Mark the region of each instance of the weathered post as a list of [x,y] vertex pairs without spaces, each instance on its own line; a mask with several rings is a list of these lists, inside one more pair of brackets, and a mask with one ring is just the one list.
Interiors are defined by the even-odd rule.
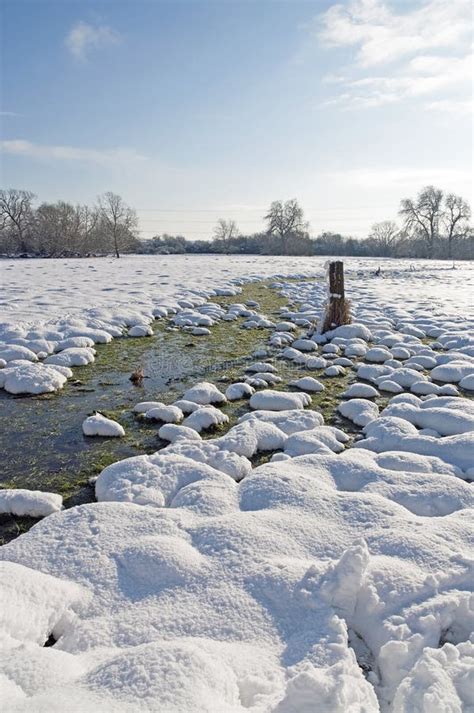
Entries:
[[329,262],[329,295],[321,333],[328,331],[337,327],[351,322],[350,309],[350,305],[349,301],[345,299],[344,276],[344,265],[342,261]]

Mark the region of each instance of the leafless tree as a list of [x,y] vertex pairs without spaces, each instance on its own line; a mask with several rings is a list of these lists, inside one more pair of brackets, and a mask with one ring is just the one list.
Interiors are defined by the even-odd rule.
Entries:
[[239,235],[239,231],[236,222],[233,220],[229,220],[219,219],[215,227],[214,232],[214,238],[225,242]]
[[446,195],[444,203],[443,222],[446,233],[446,239],[448,243],[448,256],[451,260],[453,256],[453,242],[460,238],[465,238],[469,233],[469,222],[471,215],[471,210],[469,205],[463,198],[452,193]]
[[308,230],[308,224],[304,219],[304,214],[303,210],[295,198],[285,202],[281,201],[273,201],[265,218],[267,222],[267,233],[278,238],[281,242],[282,248],[284,254],[288,253],[288,241],[291,236],[304,233]]
[[28,250],[28,233],[31,227],[32,221],[32,202],[36,196],[32,192],[14,189],[8,189],[4,190],[0,190],[0,208],[1,224],[3,229],[10,230],[15,233],[18,247],[20,251],[25,252]]
[[35,231],[34,242],[39,251],[50,257],[57,257],[70,250],[69,246],[75,242],[75,238],[78,228],[74,207],[66,202],[60,201],[54,204],[48,203],[44,203],[39,206],[36,211]]
[[99,224],[100,216],[99,206],[77,205],[75,209],[79,226],[79,243],[77,247],[79,254],[86,254],[92,252],[99,246],[100,240],[97,229]]
[[129,246],[136,240],[136,234],[138,222],[137,216],[135,210],[126,205],[121,196],[111,192],[107,192],[99,198],[100,218],[104,228],[109,235],[116,257],[120,258],[120,251]]
[[400,232],[398,227],[395,222],[389,220],[373,224],[369,236],[369,240],[371,240],[379,251],[382,256],[388,256],[393,255],[394,248],[400,237]]
[[408,199],[402,199],[399,213],[404,220],[404,228],[407,234],[415,235],[419,235],[423,238],[427,245],[429,257],[433,257],[436,241],[439,236],[439,226],[443,213],[442,203],[443,199],[443,191],[432,186],[427,186],[420,191],[416,200]]

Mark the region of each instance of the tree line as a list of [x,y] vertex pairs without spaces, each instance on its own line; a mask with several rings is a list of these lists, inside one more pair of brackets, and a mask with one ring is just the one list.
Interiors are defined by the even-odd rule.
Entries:
[[43,203],[35,208],[32,203],[37,196],[26,190],[9,189],[0,191],[0,254],[12,256],[64,257],[113,254],[119,257],[122,252],[135,252],[140,250],[141,246],[138,229],[138,220],[135,210],[129,207],[119,195],[109,192],[102,194],[94,206],[75,205],[62,201],[54,203]]
[[220,219],[209,240],[188,240],[185,236],[164,234],[146,240],[140,239],[136,212],[118,195],[110,192],[102,195],[94,206],[74,205],[62,201],[34,206],[35,195],[27,191],[12,189],[0,191],[0,255],[16,256],[66,257],[129,253],[154,254],[202,253],[292,255],[325,255],[430,258],[474,259],[474,234],[470,223],[471,211],[468,202],[458,195],[430,186],[422,189],[415,198],[402,199],[399,212],[400,225],[390,220],[375,223],[367,237],[360,239],[326,231],[312,238],[302,208],[296,200],[274,201],[264,217],[265,227],[263,231],[249,235],[242,234],[235,221]]

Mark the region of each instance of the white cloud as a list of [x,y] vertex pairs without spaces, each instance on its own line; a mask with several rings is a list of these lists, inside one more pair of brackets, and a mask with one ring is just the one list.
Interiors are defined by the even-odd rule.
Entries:
[[[351,108],[358,107],[374,107],[397,102],[407,99],[442,93],[451,93],[469,83],[471,75],[473,58],[471,54],[461,58],[421,56],[399,68],[398,74],[372,76],[346,81],[343,93],[329,103],[341,103]],[[446,103],[451,102],[453,107],[465,104],[467,100],[456,98],[438,100]],[[432,101],[431,106],[435,110],[437,101]]]
[[101,150],[99,149],[80,148],[71,146],[53,145],[45,145],[37,144],[21,139],[0,141],[0,151],[4,153],[38,159],[48,160],[71,161],[100,164],[104,165],[109,164],[123,163],[125,164],[134,162],[147,160],[146,156],[140,154],[133,149],[119,148]]
[[22,115],[18,113],[10,111],[0,111],[0,116],[3,117],[21,117]]
[[82,61],[86,60],[91,51],[118,44],[121,40],[121,36],[118,32],[106,25],[98,25],[94,26],[83,21],[78,21],[72,28],[67,35],[65,39],[65,45],[73,57],[78,60]]
[[[471,0],[429,0],[411,11],[397,14],[380,0],[354,0],[347,5],[337,4],[332,6],[317,19],[318,36],[327,46],[358,46],[356,60],[360,66],[367,67],[390,62],[415,53],[435,49],[452,48],[469,39],[471,32]],[[413,8],[414,3],[409,3],[408,7]]]
[[[326,84],[335,84],[334,77],[338,77],[339,93],[325,102],[326,106],[339,105],[346,108],[370,108],[433,95],[433,100],[425,104],[425,108],[437,110],[450,103],[452,113],[466,113],[467,98],[471,97],[472,57],[469,48],[471,25],[471,11],[470,0],[429,0],[415,7],[411,4],[407,12],[397,13],[380,0],[354,0],[347,5],[335,4],[317,18],[318,36],[325,47],[356,47],[355,62],[342,68],[341,74],[334,74],[326,78]],[[374,73],[374,67],[385,68]]]

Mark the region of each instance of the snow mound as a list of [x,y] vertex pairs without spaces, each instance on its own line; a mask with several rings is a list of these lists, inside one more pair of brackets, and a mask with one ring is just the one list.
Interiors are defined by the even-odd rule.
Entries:
[[378,363],[382,363],[392,358],[391,352],[381,347],[374,347],[366,350],[364,357],[366,361]]
[[435,398],[418,404],[400,403],[392,403],[384,410],[383,415],[401,418],[420,428],[427,429],[433,429],[443,436],[450,436],[474,431],[474,412],[471,407],[471,402],[465,399],[458,398],[454,404],[458,407],[453,408],[451,404],[445,407],[444,403],[438,404],[439,400]]
[[133,409],[134,412],[140,414],[144,414],[148,411],[155,408],[159,408],[165,405],[161,402],[149,401],[140,402],[135,405]]
[[121,437],[125,436],[125,432],[122,426],[117,422],[107,418],[98,413],[86,418],[83,422],[82,429],[85,436],[117,437]]
[[23,360],[33,362],[39,361],[38,360],[36,353],[24,346],[18,345],[7,345],[6,347],[0,348],[0,359],[8,363],[8,362],[18,360]]
[[[431,378],[436,381],[451,383],[456,383],[460,382],[465,378],[474,375],[474,365],[472,361],[454,361],[436,366],[431,372]],[[2,356],[0,352],[0,357]]]
[[251,385],[244,382],[236,382],[228,386],[225,393],[226,398],[230,401],[239,400],[246,397],[250,397],[254,393],[254,389]]
[[138,456],[123,460],[106,467],[97,478],[95,485],[96,497],[98,501],[114,501],[132,503],[157,507],[170,506],[174,498],[182,488],[196,481],[206,479],[214,480],[230,477],[206,464],[197,462],[187,457],[171,453],[164,455],[158,453],[150,456]]
[[153,331],[151,327],[147,324],[138,324],[129,329],[128,334],[129,337],[136,337],[134,338],[153,336]]
[[178,423],[184,419],[184,415],[180,408],[174,405],[163,405],[156,407],[154,407],[145,412],[145,419],[158,420],[167,423]]
[[183,422],[183,426],[193,429],[199,433],[203,430],[206,430],[215,426],[221,425],[229,422],[229,417],[218,409],[212,406],[205,406],[191,413]]
[[214,384],[207,382],[202,382],[195,385],[186,391],[183,396],[183,400],[192,402],[203,405],[226,403],[226,397]]
[[373,387],[369,385],[359,382],[357,382],[350,385],[341,395],[344,398],[350,399],[355,398],[363,398],[368,399],[377,397],[379,394],[377,390]]
[[365,399],[355,398],[339,404],[337,408],[340,414],[354,423],[359,426],[365,426],[379,416],[379,407],[374,403]]
[[341,453],[344,449],[344,443],[349,440],[346,434],[339,429],[329,426],[320,426],[313,429],[293,434],[287,438],[284,448],[284,452],[292,457],[304,455],[312,453]]
[[277,368],[273,365],[269,363],[265,362],[255,362],[244,369],[248,372],[262,373],[266,372],[273,373],[277,373]]
[[0,371],[0,387],[13,394],[35,394],[50,393],[61,389],[67,381],[67,376],[57,369],[52,365],[34,364],[26,361],[17,365],[4,368]]
[[78,336],[74,337],[71,337],[67,339],[61,340],[55,344],[54,352],[59,352],[66,349],[75,348],[86,348],[94,346],[94,341],[90,337],[82,336],[84,337]]
[[89,347],[71,347],[62,350],[57,354],[47,357],[44,362],[46,364],[51,364],[69,367],[74,366],[83,366],[91,363],[95,361],[94,351]]
[[296,380],[290,381],[289,385],[305,391],[314,392],[319,392],[325,389],[324,385],[319,381],[313,377],[307,376]]
[[0,489],[0,513],[10,513],[18,516],[43,517],[47,516],[54,512],[60,511],[62,507],[62,496],[58,494],[22,489]]
[[302,409],[306,406],[310,405],[311,401],[311,397],[303,392],[297,393],[271,390],[266,390],[253,394],[250,399],[250,404],[251,408],[261,410],[282,411],[290,409]]
[[322,357],[311,356],[306,359],[305,364],[306,368],[311,370],[322,369],[326,367],[328,363],[326,359]]
[[311,352],[316,351],[318,347],[317,343],[310,339],[298,339],[292,342],[292,348],[303,352]]
[[337,365],[331,365],[324,370],[324,375],[328,377],[332,377],[343,376],[345,373],[345,369],[343,366]]
[[[184,414],[188,414],[192,413],[198,409],[202,407],[202,405],[195,402],[183,399],[177,399],[172,405],[180,409]],[[162,403],[158,405],[163,405]]]
[[231,445],[230,438],[226,441],[221,439],[202,441],[197,442],[194,440],[190,442],[189,439],[185,442],[181,440],[172,445],[168,446],[160,451],[160,455],[166,455],[173,454],[186,457],[200,463],[204,463],[228,475],[236,481],[239,481],[251,472],[252,467],[248,458],[226,447]]
[[460,380],[459,385],[461,388],[470,391],[474,391],[474,371],[473,373],[465,376]]
[[341,338],[349,340],[354,339],[361,339],[367,342],[371,340],[372,336],[370,330],[363,324],[354,322],[354,323],[346,325],[342,325],[325,333],[325,335],[328,339]]
[[201,437],[195,429],[184,426],[172,424],[165,424],[158,431],[159,438],[173,443],[180,440],[201,440]]
[[312,410],[301,411],[299,410],[285,410],[281,411],[257,410],[256,411],[245,414],[238,420],[241,423],[249,420],[254,421],[256,420],[268,423],[272,423],[287,435],[301,431],[309,430],[324,424],[324,419],[322,413]]
[[449,464],[456,466],[462,471],[467,471],[474,461],[474,438],[471,432],[453,436],[439,437],[418,434],[416,427],[404,419],[391,416],[381,417],[371,422],[365,427],[366,438],[354,444],[354,448],[364,448],[380,453],[387,451],[403,451],[418,454],[424,456],[431,456],[439,458]]
[[250,458],[259,452],[279,450],[284,447],[287,437],[285,433],[276,425],[263,420],[250,420],[244,420],[234,426],[223,436],[215,441],[221,448],[238,454]]

